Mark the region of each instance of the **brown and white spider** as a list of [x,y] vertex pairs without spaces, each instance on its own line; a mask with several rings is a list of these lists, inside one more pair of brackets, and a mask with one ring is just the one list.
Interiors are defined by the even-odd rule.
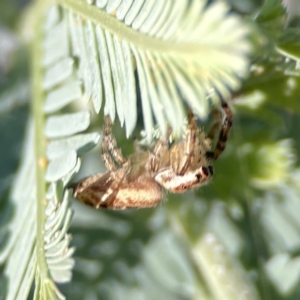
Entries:
[[[225,101],[221,100],[221,106],[224,113],[223,117],[220,111],[214,110],[214,123],[207,136],[198,128],[193,114],[189,111],[187,131],[185,138],[169,147],[168,138],[157,142],[152,152],[139,149],[127,158],[123,157],[121,150],[117,148],[116,141],[111,132],[111,123],[109,117],[105,118],[104,134],[102,144],[102,155],[107,171],[86,178],[77,183],[71,185],[74,197],[88,205],[98,208],[122,209],[131,208],[141,208],[152,207],[158,204],[163,198],[163,188],[173,193],[179,193],[202,186],[210,180],[213,174],[213,163],[225,149],[227,140],[232,124],[233,118],[231,110]],[[213,138],[220,127],[219,137],[214,150],[211,150]],[[116,168],[115,162],[121,166]]]

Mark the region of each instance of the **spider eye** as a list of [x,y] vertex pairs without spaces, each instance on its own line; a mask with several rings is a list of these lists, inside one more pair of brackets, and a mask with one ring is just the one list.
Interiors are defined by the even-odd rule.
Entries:
[[209,175],[209,169],[206,167],[202,167],[202,171],[206,177],[207,176]]
[[201,174],[199,173],[195,175],[198,181],[199,180],[201,179]]
[[182,188],[183,190],[187,188],[185,185],[182,185]]

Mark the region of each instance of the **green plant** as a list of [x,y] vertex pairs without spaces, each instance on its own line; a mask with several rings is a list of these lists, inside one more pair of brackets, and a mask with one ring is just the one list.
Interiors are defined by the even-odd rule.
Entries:
[[[269,0],[261,7],[254,1],[177,1],[135,1],[130,13],[125,13],[130,1],[107,1],[61,0],[54,3],[50,1],[36,1],[24,14],[21,33],[27,39],[29,52],[25,52],[23,43],[16,45],[15,59],[2,77],[0,97],[2,120],[1,128],[14,143],[21,138],[13,130],[9,131],[5,113],[20,115],[24,112],[18,105],[25,98],[22,93],[28,86],[26,68],[27,54],[31,63],[31,106],[20,166],[9,193],[3,187],[1,201],[0,261],[2,265],[1,293],[5,299],[26,299],[34,282],[30,297],[37,299],[119,299],[237,299],[244,295],[248,299],[296,299],[300,296],[297,286],[300,279],[298,202],[299,194],[299,170],[294,158],[300,147],[297,130],[299,109],[299,17],[296,10],[290,11],[292,1],[286,1],[287,9],[277,0]],[[115,131],[122,149],[129,154],[132,150],[133,138],[143,129],[144,144],[150,144],[157,131],[165,135],[169,123],[177,139],[182,135],[185,121],[185,105],[190,106],[202,122],[206,121],[212,106],[218,103],[220,96],[229,99],[235,112],[235,125],[225,155],[216,165],[216,174],[212,183],[196,192],[178,196],[166,195],[168,202],[154,209],[118,212],[92,210],[73,201],[65,187],[80,170],[80,177],[94,173],[102,169],[98,146],[103,113],[116,121]],[[9,148],[3,147],[3,157],[10,157]],[[4,134],[0,143],[6,145],[9,140]],[[7,176],[0,183],[4,187]],[[7,24],[17,22],[5,19]],[[13,11],[11,4],[5,5]]]

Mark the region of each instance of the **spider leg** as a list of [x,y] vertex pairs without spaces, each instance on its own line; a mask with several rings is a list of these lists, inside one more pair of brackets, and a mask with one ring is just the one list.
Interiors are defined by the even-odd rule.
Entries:
[[[101,153],[102,159],[105,165],[106,169],[110,171],[114,171],[116,170],[116,166],[109,152],[108,139],[104,137],[112,130],[108,127],[111,126],[110,119],[108,123],[105,118],[105,123],[103,133],[104,133],[103,136],[101,147]],[[104,117],[107,118],[109,117]]]
[[216,133],[219,129],[222,122],[222,115],[220,110],[216,109],[213,110],[213,115],[214,123],[211,128],[207,136],[211,141],[213,141]]
[[114,171],[117,169],[114,160],[119,164],[124,165],[127,161],[123,156],[121,150],[117,148],[117,144],[115,138],[113,137],[111,128],[112,126],[109,116],[105,116],[105,121],[103,133],[103,138],[101,147],[102,157],[103,160],[106,167],[109,171]]
[[101,153],[102,159],[103,161],[107,170],[111,171],[115,171],[117,169],[114,162],[113,161],[109,153],[105,152],[102,147],[102,155]]
[[194,155],[194,151],[193,150],[195,147],[197,132],[197,126],[195,118],[191,110],[189,108],[188,113],[188,128],[186,136],[184,141],[182,151],[175,151],[175,148],[174,149],[171,153],[171,162],[173,167],[178,175],[183,175],[186,171],[190,165],[191,161],[191,159]]
[[169,138],[171,134],[171,128],[169,128],[167,134],[168,135],[164,138],[159,140],[156,144],[151,154],[150,155],[150,165],[151,171],[155,172],[159,169],[161,162],[161,155],[162,153],[166,153],[168,149],[168,144]]
[[226,144],[232,125],[233,121],[233,117],[232,112],[230,108],[227,103],[222,98],[221,100],[221,106],[224,112],[225,112],[225,116],[223,121],[221,127],[218,140],[214,151],[214,155],[213,159],[216,160],[224,150],[226,146]]
[[[214,140],[216,134],[220,129],[220,128],[222,121],[222,112],[218,109],[214,108],[212,112],[214,122],[208,133],[206,137],[206,143],[209,149],[211,149],[211,145]],[[210,161],[214,161],[215,160],[214,156],[215,157],[214,151],[207,151],[205,154],[206,158]]]

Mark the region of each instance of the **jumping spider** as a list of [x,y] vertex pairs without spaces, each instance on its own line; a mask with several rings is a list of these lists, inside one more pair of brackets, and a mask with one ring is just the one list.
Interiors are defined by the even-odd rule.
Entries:
[[[102,155],[107,171],[84,179],[72,185],[74,197],[88,205],[98,208],[122,209],[131,208],[142,208],[155,206],[163,199],[163,188],[173,193],[180,193],[206,184],[211,178],[213,174],[213,163],[225,149],[226,143],[232,124],[233,118],[231,110],[225,101],[221,100],[221,106],[225,116],[222,117],[221,111],[214,110],[214,123],[207,136],[197,126],[196,121],[192,113],[188,112],[188,124],[185,138],[181,141],[174,143],[169,149],[168,137],[157,142],[152,152],[142,150],[137,147],[136,151],[127,158],[123,157],[121,150],[117,148],[116,141],[111,132],[111,123],[109,117],[105,118],[104,134],[102,144]],[[211,150],[213,138],[220,127],[219,137],[214,151]],[[121,166],[116,168],[115,162]]]

